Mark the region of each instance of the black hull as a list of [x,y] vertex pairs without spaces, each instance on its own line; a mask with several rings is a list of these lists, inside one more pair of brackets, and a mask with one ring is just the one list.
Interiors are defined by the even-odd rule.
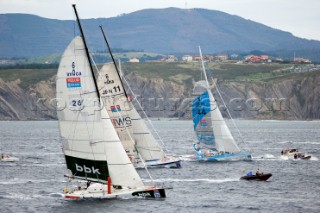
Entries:
[[267,173],[267,174],[260,175],[246,176],[241,177],[240,179],[247,180],[263,181],[267,181],[272,175],[271,173]]
[[166,189],[160,188],[154,188],[156,189],[145,190],[143,191],[134,192],[133,191],[132,196],[134,196],[149,198],[164,198],[166,197],[165,190]]

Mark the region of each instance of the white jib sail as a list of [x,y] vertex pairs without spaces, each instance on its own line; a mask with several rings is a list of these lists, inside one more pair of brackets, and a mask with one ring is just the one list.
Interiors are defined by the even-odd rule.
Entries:
[[210,89],[207,89],[207,85],[208,85],[206,81],[200,81],[195,83],[195,86],[192,94],[196,96],[193,102],[193,107],[192,112],[194,125],[194,129],[197,137],[200,143],[202,143],[206,147],[211,149],[215,149],[219,151],[236,153],[241,151],[240,150],[223,118],[211,91]]
[[146,161],[158,159],[162,159],[166,156],[163,151],[138,113],[134,107],[131,101],[128,101],[125,95],[123,86],[116,69],[114,63],[107,63],[109,64],[104,64],[99,73],[99,88],[101,96],[106,100],[105,105],[111,117],[112,122],[115,127],[122,142],[125,148],[129,154],[137,155],[135,146],[145,162]]
[[[68,170],[72,170],[74,176],[85,177],[89,177],[93,179],[101,180],[101,176],[106,173],[111,179],[114,185],[128,186],[133,188],[144,186],[140,178],[128,157],[110,120],[110,118],[104,107],[100,107],[98,98],[88,60],[82,38],[78,35],[69,45],[62,56],[57,76],[57,83],[56,87],[57,95],[57,107],[60,132],[62,140],[64,153],[68,162],[69,157],[73,160],[67,163]],[[89,167],[86,163],[107,162],[107,171],[102,171],[93,167]]]
[[210,110],[211,118],[211,122],[213,130],[215,137],[217,149],[219,151],[230,152],[235,153],[240,152],[240,150],[235,141],[231,133],[222,116],[216,101],[215,100],[210,89],[208,92],[210,100],[210,104],[211,112]]

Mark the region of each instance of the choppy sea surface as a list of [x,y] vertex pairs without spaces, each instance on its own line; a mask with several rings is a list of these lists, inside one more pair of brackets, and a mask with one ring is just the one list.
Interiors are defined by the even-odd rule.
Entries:
[[[320,156],[320,121],[257,121],[235,120],[243,138],[253,151],[254,158],[252,162],[202,163],[190,160],[193,150],[192,144],[195,140],[191,121],[168,120],[163,119],[152,122],[154,126],[163,140],[168,150],[182,157],[182,169],[153,169],[149,170],[156,184],[172,187],[166,191],[167,198],[160,200],[150,200],[138,198],[133,198],[106,200],[67,201],[61,197],[62,191],[66,184],[65,174],[66,168],[59,138],[58,121],[20,121],[0,122],[0,147],[1,151],[19,158],[19,162],[0,162],[0,212],[145,212],[263,212],[320,212],[320,165],[318,160]],[[299,148],[312,155],[311,160],[290,160],[280,157],[281,149],[290,147]],[[239,179],[250,170],[254,171],[258,168],[273,174],[269,182],[250,182]],[[230,121],[227,122],[236,140],[240,142],[239,135]],[[147,185],[151,183],[145,171],[139,169],[139,173]],[[244,148],[243,143],[238,144]]]

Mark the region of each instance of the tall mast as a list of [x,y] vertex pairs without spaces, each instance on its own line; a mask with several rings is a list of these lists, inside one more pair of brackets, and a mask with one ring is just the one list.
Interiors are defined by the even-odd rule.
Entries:
[[107,40],[106,36],[103,29],[101,25],[99,26],[100,28],[102,33],[107,46],[108,50],[110,54],[115,67],[121,83],[124,90],[124,93],[127,98],[128,98],[126,91],[124,88],[124,85],[122,79],[120,75],[120,73],[114,58],[109,44]]
[[209,87],[209,85],[207,77],[205,68],[203,59],[201,49],[199,45],[199,51],[202,64],[202,67],[204,75],[207,85],[207,90]]
[[91,61],[89,52],[86,42],[85,38],[80,21],[76,8],[76,5],[74,4],[72,4],[76,16],[79,29],[84,43],[85,49],[85,50],[89,64],[90,68],[93,78],[94,83],[97,93],[98,98],[99,100],[99,104],[100,102],[100,96],[97,83],[96,81],[95,74],[93,70],[92,62]]

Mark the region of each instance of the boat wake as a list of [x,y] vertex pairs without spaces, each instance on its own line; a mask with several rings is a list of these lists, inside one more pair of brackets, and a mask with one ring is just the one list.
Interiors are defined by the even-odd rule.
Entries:
[[319,161],[319,159],[317,157],[313,156],[311,156],[310,160],[313,161]]
[[276,143],[283,144],[288,144],[286,143],[291,144],[300,144],[298,145],[303,144],[308,144],[315,145],[319,145],[320,143],[319,141],[280,141],[282,142],[278,142]]
[[23,200],[23,201],[36,199],[43,198],[43,196],[39,195],[34,195],[36,194],[31,195],[19,193],[7,193],[3,195],[0,195],[0,198],[8,199],[19,200]]
[[195,155],[181,155],[179,156],[182,161],[195,161],[194,156]]
[[279,141],[281,142],[276,142],[280,144],[285,144],[289,143],[292,144],[294,142],[292,141]]
[[303,142],[299,142],[298,144],[307,144],[316,145],[320,145],[320,142],[318,141],[307,141]]
[[[278,159],[283,160],[296,160],[294,161],[299,160],[304,160],[302,159],[294,159],[290,158],[287,156],[279,156]],[[316,157],[312,155],[311,154],[311,159],[310,157],[309,161],[318,161],[320,160]]]
[[[156,179],[153,181],[158,182],[162,182],[160,183],[169,182],[201,182],[216,183],[233,182],[239,181],[239,178],[232,178],[216,179],[176,179],[168,178],[166,179]],[[151,182],[151,180],[144,180],[144,182]]]
[[64,197],[64,194],[60,193],[50,193],[49,196],[52,197]]
[[[9,185],[24,184],[41,183],[57,182],[57,180],[38,180],[40,179],[35,180],[19,179],[15,178],[9,181],[2,181],[1,180],[0,185]],[[59,182],[63,182],[62,180]]]
[[273,160],[278,159],[272,154],[263,154],[265,155],[257,156],[253,156],[252,159],[255,160]]
[[279,156],[279,159],[284,160],[289,160],[289,157],[287,156]]

